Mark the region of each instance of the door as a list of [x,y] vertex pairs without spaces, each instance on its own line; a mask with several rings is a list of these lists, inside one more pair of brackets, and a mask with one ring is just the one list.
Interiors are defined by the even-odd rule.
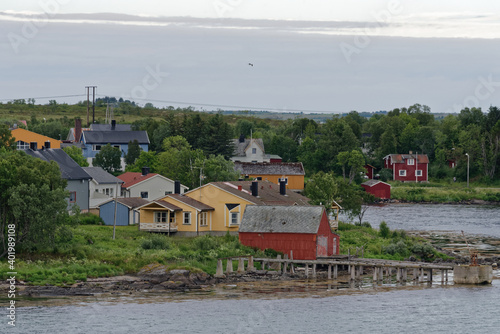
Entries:
[[317,239],[317,257],[327,257],[328,238],[325,236],[318,236]]

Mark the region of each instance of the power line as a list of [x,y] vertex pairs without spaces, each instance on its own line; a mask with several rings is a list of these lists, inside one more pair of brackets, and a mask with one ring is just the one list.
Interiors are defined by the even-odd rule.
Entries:
[[[335,111],[301,109],[283,108],[262,107],[248,106],[223,105],[216,104],[200,103],[195,102],[175,101],[160,100],[148,99],[140,99],[136,98],[132,100],[134,101],[155,102],[159,103],[180,104],[188,105],[193,106],[214,107],[221,108],[231,108],[251,110],[279,111],[280,112],[299,112],[320,113],[335,113]],[[106,95],[98,94],[96,95],[104,97],[109,96],[113,95]]]
[[71,95],[55,96],[37,97],[18,98],[16,99],[0,99],[0,101],[9,101],[20,100],[25,99],[23,100],[32,99],[48,99],[59,98],[72,97],[76,97],[85,96],[85,94],[78,94],[76,95]]

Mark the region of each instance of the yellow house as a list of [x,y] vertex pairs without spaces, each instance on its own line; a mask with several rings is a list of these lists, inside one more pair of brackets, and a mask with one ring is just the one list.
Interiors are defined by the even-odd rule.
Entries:
[[235,162],[234,165],[236,170],[240,172],[241,177],[253,179],[266,180],[279,185],[280,180],[285,181],[287,189],[294,190],[304,190],[304,180],[305,172],[301,162],[293,163],[269,163],[265,162],[261,163]]
[[[174,230],[180,235],[190,236],[202,234],[223,235],[227,233],[234,234],[238,232],[244,211],[247,205],[309,205],[307,198],[294,192],[280,191],[279,186],[267,181],[257,182],[243,181],[235,182],[213,182],[183,194],[172,194],[166,196],[159,201],[154,201],[140,208],[140,217],[141,229],[153,226],[144,224],[170,222],[170,233]],[[156,229],[148,228],[147,230],[163,232],[167,232],[168,226],[159,224]]]
[[18,150],[25,150],[30,149],[30,143],[36,143],[36,149],[41,149],[42,147],[56,149],[60,149],[61,141],[20,128],[15,129],[11,130],[12,137],[15,139]]

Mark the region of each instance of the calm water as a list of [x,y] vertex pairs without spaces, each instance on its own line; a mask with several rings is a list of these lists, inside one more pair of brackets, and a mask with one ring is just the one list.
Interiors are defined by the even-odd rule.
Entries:
[[[374,228],[378,228],[379,224],[384,220],[391,229],[414,230],[450,231],[459,232],[462,230],[468,234],[479,234],[492,236],[500,238],[500,206],[447,205],[425,204],[393,204],[384,206],[370,206],[363,217],[363,221],[369,222]],[[347,219],[341,215],[340,220]]]
[[[420,333],[500,333],[500,280],[496,279],[490,286],[419,285],[402,288],[389,285],[373,288],[358,288],[333,291],[325,287],[310,289],[298,286],[288,290],[266,290],[259,293],[216,293],[212,296],[183,295],[166,298],[152,295],[147,298],[135,296],[85,302],[80,299],[72,299],[69,305],[61,306],[18,307],[23,305],[22,300],[17,303],[17,325],[14,329],[7,326],[7,318],[2,314],[0,326],[0,333],[320,333],[393,333],[397,332]],[[364,218],[376,228],[384,219],[391,229],[461,231],[500,237],[500,207],[435,205],[390,205],[382,207],[370,207]],[[441,278],[435,277],[438,283]]]

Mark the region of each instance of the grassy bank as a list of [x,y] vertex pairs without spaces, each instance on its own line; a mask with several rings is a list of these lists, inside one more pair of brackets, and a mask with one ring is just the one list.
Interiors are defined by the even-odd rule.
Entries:
[[413,202],[427,202],[450,203],[456,203],[468,201],[479,200],[491,202],[500,202],[500,186],[494,187],[482,185],[471,185],[469,189],[462,183],[455,184],[443,183],[411,183],[391,182],[391,198],[404,201]]
[[[275,256],[276,252],[269,250],[265,252],[247,247],[240,244],[237,237],[228,235],[223,237],[202,236],[193,238],[170,237],[163,235],[138,231],[137,226],[121,226],[116,228],[116,239],[112,241],[112,226],[81,225],[68,228],[64,237],[60,237],[52,249],[30,254],[18,254],[15,265],[17,279],[35,285],[68,285],[94,277],[106,277],[138,272],[144,266],[151,263],[164,264],[172,268],[182,268],[215,274],[217,258],[242,255],[253,255],[257,257]],[[352,255],[363,246],[365,257],[401,260],[410,256],[425,260],[432,260],[437,257],[443,257],[430,247],[416,239],[406,236],[404,232],[395,232],[387,231],[383,233],[369,227],[341,223],[339,229],[341,253],[347,254],[349,247]],[[0,265],[2,279],[7,279],[8,263],[3,259]]]

